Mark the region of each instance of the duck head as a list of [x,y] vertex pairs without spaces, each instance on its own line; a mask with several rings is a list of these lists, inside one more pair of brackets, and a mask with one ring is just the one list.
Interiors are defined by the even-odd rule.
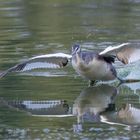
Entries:
[[76,44],[72,46],[72,55],[74,55],[81,52],[81,48],[80,45]]

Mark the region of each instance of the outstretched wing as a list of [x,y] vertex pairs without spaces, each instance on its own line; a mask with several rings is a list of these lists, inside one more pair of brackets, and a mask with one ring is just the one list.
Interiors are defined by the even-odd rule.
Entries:
[[1,73],[0,74],[0,78],[1,78],[7,74],[11,72],[22,72],[31,70],[35,69],[48,68],[59,68],[63,67],[67,65],[72,56],[68,54],[61,53],[58,53],[54,54],[50,54],[42,55],[30,58],[30,59],[22,63],[18,64],[13,67],[12,67],[5,71]]
[[140,60],[140,48],[139,44],[132,44],[128,43],[125,43],[121,44],[117,46],[111,47],[113,46],[108,47],[103,51],[99,53],[100,55],[104,56],[111,55],[115,55],[118,59],[120,61],[125,64],[131,63],[136,61]]

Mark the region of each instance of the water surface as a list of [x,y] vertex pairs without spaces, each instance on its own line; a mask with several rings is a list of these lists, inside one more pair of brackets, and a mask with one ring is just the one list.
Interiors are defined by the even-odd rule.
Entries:
[[[117,87],[118,81],[106,83],[93,87],[88,87],[88,82],[80,78],[71,67],[71,64],[68,67],[58,70],[33,71],[25,73],[17,74],[13,73],[0,80],[0,139],[66,139],[104,139],[139,139],[140,130],[139,125],[140,121],[139,117],[140,111],[139,97],[140,91],[140,83],[128,83]],[[110,45],[117,45],[124,42],[135,42],[139,43],[140,29],[140,2],[137,0],[128,0],[124,1],[120,0],[116,1],[111,0],[107,1],[89,0],[83,1],[65,0],[44,0],[40,1],[14,0],[0,0],[0,70],[2,71],[16,64],[36,55],[59,52],[70,53],[72,44],[79,43],[83,49],[92,50],[101,50]],[[120,75],[130,77],[139,77],[139,63],[132,68],[132,66],[120,70]]]

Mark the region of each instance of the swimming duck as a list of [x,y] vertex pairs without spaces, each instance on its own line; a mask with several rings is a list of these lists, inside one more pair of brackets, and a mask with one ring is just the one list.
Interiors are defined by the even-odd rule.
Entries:
[[82,51],[80,45],[76,44],[72,46],[72,51],[71,55],[63,53],[58,53],[42,55],[34,57],[33,57],[22,63],[16,65],[1,73],[0,76],[1,78],[11,72],[22,72],[31,70],[35,69],[48,68],[60,68],[64,67],[70,62],[71,62],[73,67],[78,74],[84,78],[90,81],[90,85],[94,84],[96,80],[100,80],[105,81],[117,79],[122,82],[122,79],[118,76],[115,68],[113,64],[116,60],[116,58],[120,61],[125,64],[128,64],[136,61],[140,59],[140,48],[138,45],[134,46],[130,45],[130,43],[124,43],[113,47],[114,46],[110,46],[106,48],[106,49],[100,52]]

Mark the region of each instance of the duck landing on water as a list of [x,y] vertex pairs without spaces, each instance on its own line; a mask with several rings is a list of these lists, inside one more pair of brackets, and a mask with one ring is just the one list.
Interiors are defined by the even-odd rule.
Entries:
[[128,43],[124,43],[113,47],[112,46],[108,47],[104,50],[102,52],[98,52],[82,51],[80,45],[77,44],[72,46],[72,54],[59,53],[42,55],[34,57],[33,57],[22,63],[16,65],[3,72],[0,74],[0,78],[1,78],[7,75],[8,73],[13,72],[23,72],[35,69],[50,68],[60,68],[64,67],[70,62],[71,62],[73,67],[78,74],[84,78],[90,81],[90,85],[92,85],[96,83],[94,82],[99,80],[104,81],[113,80],[117,78],[119,81],[123,82],[123,80],[119,77],[118,76],[115,67],[111,64],[115,63],[116,58],[124,64],[127,64],[132,63],[139,60],[140,58],[140,48],[138,44],[133,46],[133,44]]

